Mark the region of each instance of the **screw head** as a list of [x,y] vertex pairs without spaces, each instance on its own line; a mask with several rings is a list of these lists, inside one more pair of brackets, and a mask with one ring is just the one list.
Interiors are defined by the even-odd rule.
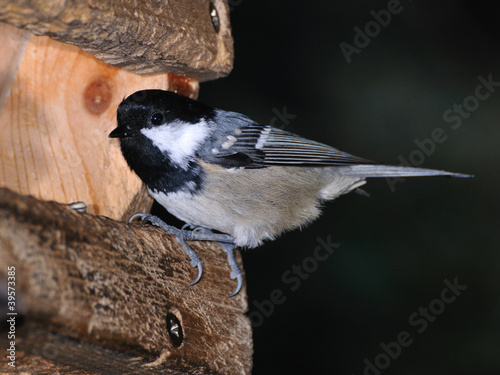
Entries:
[[220,27],[220,20],[217,9],[215,7],[213,4],[213,2],[210,2],[210,6],[209,10],[212,23],[214,27],[215,32],[218,33],[219,33]]
[[180,320],[172,312],[168,312],[166,317],[167,331],[171,340],[172,345],[177,348],[183,343],[184,337],[182,326]]

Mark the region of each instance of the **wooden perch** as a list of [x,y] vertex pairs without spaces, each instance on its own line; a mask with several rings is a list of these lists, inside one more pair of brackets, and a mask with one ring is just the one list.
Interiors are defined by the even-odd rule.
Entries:
[[223,0],[180,0],[158,1],[106,0],[82,0],[74,1],[52,0],[45,1],[35,0],[0,0],[0,21],[28,30],[37,36],[49,36],[61,42],[75,45],[111,65],[142,74],[151,73],[171,73],[190,77],[200,81],[213,79],[230,74],[233,62],[233,47],[227,3]]
[[16,285],[30,320],[68,336],[131,354],[139,354],[152,361],[162,355],[167,365],[188,371],[195,369],[222,374],[248,374],[251,369],[252,343],[250,321],[244,314],[247,308],[245,287],[237,296],[229,298],[228,294],[235,288],[235,281],[230,279],[230,273],[225,254],[216,244],[194,242],[190,244],[203,261],[204,275],[197,285],[189,286],[196,273],[182,249],[175,240],[158,228],[117,222],[106,217],[79,213],[61,204],[43,201],[0,188],[0,257],[2,264],[0,275],[6,276],[7,266],[16,266]]

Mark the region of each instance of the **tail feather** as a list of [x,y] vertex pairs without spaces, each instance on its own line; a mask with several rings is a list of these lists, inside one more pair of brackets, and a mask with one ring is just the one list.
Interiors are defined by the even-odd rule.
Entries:
[[475,177],[472,175],[449,172],[448,171],[400,166],[381,165],[373,164],[368,164],[366,165],[355,165],[343,167],[340,168],[340,172],[343,176],[367,178],[370,177],[407,177],[430,176],[447,176],[464,178]]

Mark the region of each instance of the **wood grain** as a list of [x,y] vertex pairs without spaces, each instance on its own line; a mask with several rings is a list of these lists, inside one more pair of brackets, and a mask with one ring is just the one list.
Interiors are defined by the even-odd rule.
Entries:
[[151,88],[171,90],[193,98],[197,95],[199,84],[195,81],[166,74],[144,77],[106,64],[76,47],[61,43],[46,37],[31,37],[0,117],[0,186],[4,186],[23,194],[30,194],[42,199],[68,203],[74,201],[84,201],[89,207],[89,212],[120,219],[128,212],[147,211],[153,202],[145,193],[141,181],[129,168],[121,154],[117,140],[111,140],[107,136],[116,126],[116,108],[123,98],[140,89]]
[[25,49],[31,36],[29,32],[23,30],[17,29],[12,26],[2,23],[0,23],[0,38],[2,42],[0,44],[0,55],[3,61],[0,65],[0,113],[10,93],[11,87],[15,79],[20,64],[24,56]]
[[[49,375],[122,375],[126,374],[143,375],[208,375],[217,373],[202,367],[193,367],[188,370],[182,370],[173,368],[164,364],[160,366],[150,366],[151,362],[143,358],[133,355],[108,349],[98,345],[75,339],[65,335],[26,323],[16,328],[16,368],[8,366],[8,359],[4,356],[0,357],[0,374]],[[8,348],[10,344],[6,334],[0,336],[0,348]]]
[[[117,0],[0,0],[0,21],[28,30],[39,36],[49,36],[59,41],[77,46],[109,64],[142,74],[159,73],[169,73],[190,77],[200,81],[215,79],[230,73],[233,63],[233,44],[227,3],[223,0],[179,0],[157,1]],[[218,28],[214,27],[211,10],[216,10],[219,24]]]
[[[131,354],[139,354],[151,361],[163,353],[169,366],[185,370],[201,368],[221,374],[249,374],[252,366],[252,342],[250,321],[244,314],[247,308],[245,287],[234,298],[227,295],[235,288],[235,281],[229,278],[230,271],[225,255],[218,245],[196,242],[190,243],[202,260],[204,267],[203,277],[196,286],[188,286],[197,273],[190,265],[187,257],[175,240],[158,228],[129,225],[104,217],[78,213],[61,204],[41,201],[31,197],[23,196],[0,187],[0,258],[3,264],[16,267],[16,286],[30,320],[65,335]],[[183,332],[182,341],[176,341],[168,331],[166,322],[171,313],[180,323]],[[1,267],[0,275],[6,276],[6,267]],[[237,260],[241,268],[241,256]]]

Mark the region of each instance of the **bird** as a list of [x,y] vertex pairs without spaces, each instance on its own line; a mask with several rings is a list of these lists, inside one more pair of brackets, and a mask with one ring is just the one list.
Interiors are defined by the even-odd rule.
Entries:
[[451,176],[456,177],[472,177],[468,175],[438,170],[379,164],[370,160],[355,156],[319,142],[310,140],[288,131],[259,123],[242,114],[215,108],[170,91],[150,89],[138,91],[125,98],[117,107],[117,127],[109,134],[109,138],[118,138],[121,151],[129,166],[145,184],[151,196],[170,213],[187,224],[181,229],[170,226],[157,217],[146,213],[136,213],[129,220],[139,219],[160,227],[176,237],[198,272],[192,286],[200,280],[203,270],[201,260],[185,241],[204,240],[218,242],[227,254],[232,279],[237,279],[237,286],[231,296],[239,292],[242,282],[242,274],[234,258],[235,247],[251,249],[262,245],[264,241],[275,239],[285,232],[304,227],[319,217],[323,203],[360,188],[371,177]]

